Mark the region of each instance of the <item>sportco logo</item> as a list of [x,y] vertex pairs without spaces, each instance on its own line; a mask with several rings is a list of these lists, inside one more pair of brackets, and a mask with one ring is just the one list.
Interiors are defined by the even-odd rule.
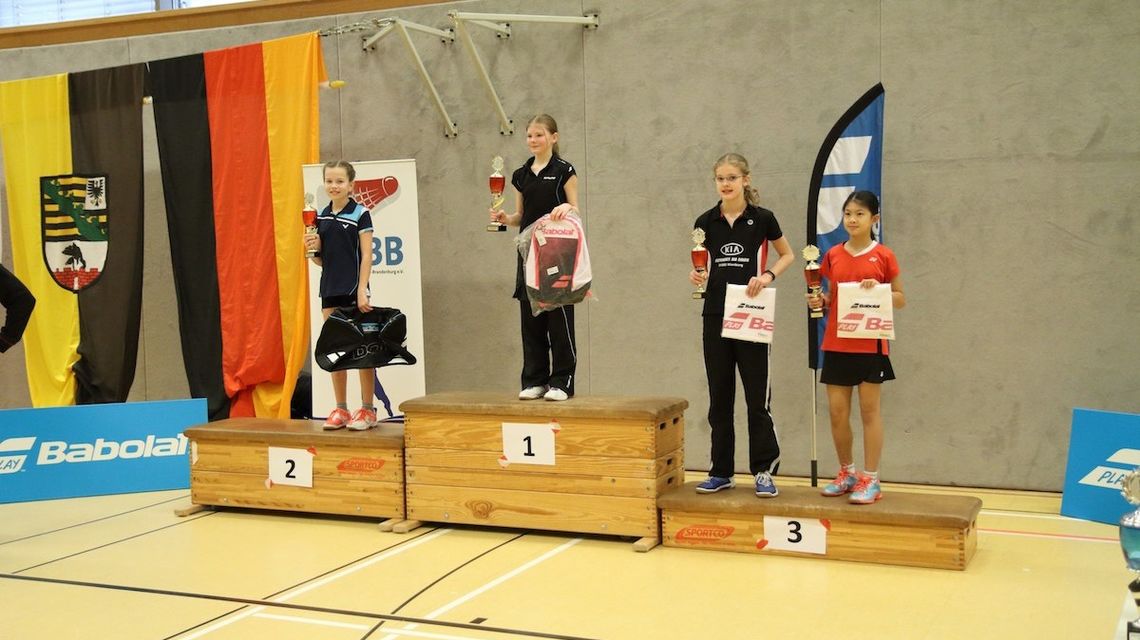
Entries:
[[1140,466],[1140,450],[1134,449],[1119,449],[1105,460],[1106,463],[1122,464],[1125,468],[1097,465],[1078,482],[1082,484],[1115,490],[1121,490],[1124,476],[1133,469]]
[[714,543],[728,538],[734,531],[734,527],[725,525],[692,525],[679,530],[674,537],[677,542],[702,543]]
[[349,473],[364,474],[373,473],[381,469],[384,465],[385,461],[381,459],[363,458],[350,458],[338,463],[337,470],[342,473]]
[[[188,440],[180,433],[177,437],[166,438],[150,435],[143,439],[117,441],[98,438],[92,443],[80,442],[74,443],[46,440],[41,442],[34,461],[37,466],[44,466],[68,463],[101,462],[110,460],[178,456],[186,454]],[[36,437],[18,437],[4,439],[0,444],[0,474],[16,473],[22,470],[36,442]]]

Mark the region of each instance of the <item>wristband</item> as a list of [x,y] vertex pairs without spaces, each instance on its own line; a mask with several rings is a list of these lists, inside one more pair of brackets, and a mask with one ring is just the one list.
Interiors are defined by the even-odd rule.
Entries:
[[776,275],[773,271],[766,269],[761,274],[761,275],[766,274],[770,275],[772,281],[776,280]]

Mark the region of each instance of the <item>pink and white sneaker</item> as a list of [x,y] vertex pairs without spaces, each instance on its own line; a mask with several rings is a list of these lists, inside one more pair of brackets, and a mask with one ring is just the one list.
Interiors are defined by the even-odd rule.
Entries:
[[322,427],[325,430],[336,430],[344,428],[348,425],[352,418],[348,410],[337,407],[330,413]]
[[353,414],[351,420],[348,424],[348,429],[356,431],[363,431],[369,429],[377,424],[377,419],[376,412],[362,407]]

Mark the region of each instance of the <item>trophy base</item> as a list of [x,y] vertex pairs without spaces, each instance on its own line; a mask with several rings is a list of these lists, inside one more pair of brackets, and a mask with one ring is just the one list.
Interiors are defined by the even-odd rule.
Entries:
[[1133,621],[1128,621],[1126,627],[1125,640],[1140,640],[1140,623]]
[[692,294],[692,299],[704,299],[706,296],[706,292],[704,291],[694,291]]
[[823,318],[824,315],[822,311],[810,311],[809,316],[812,319],[819,319]]
[[308,259],[309,258],[313,258],[317,256],[317,252],[315,251],[306,251],[304,256]]
[[485,230],[488,232],[505,232],[507,229],[507,225],[499,223],[492,223],[487,225]]

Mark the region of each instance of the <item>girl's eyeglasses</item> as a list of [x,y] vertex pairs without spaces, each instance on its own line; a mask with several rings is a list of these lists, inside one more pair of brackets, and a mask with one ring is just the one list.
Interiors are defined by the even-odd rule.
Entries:
[[715,176],[715,182],[719,184],[730,183],[734,183],[743,177],[739,175],[732,175],[728,176]]

